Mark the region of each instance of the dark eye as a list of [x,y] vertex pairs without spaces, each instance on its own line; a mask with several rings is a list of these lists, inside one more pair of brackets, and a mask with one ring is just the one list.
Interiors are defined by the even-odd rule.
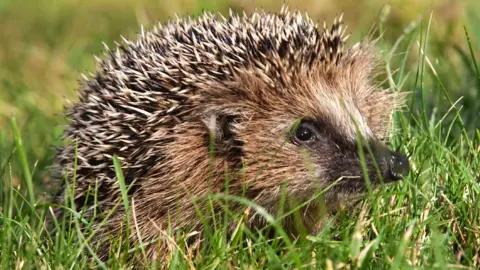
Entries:
[[313,127],[310,125],[305,123],[301,123],[295,131],[294,136],[294,140],[298,143],[307,143],[312,141],[316,139],[316,134]]

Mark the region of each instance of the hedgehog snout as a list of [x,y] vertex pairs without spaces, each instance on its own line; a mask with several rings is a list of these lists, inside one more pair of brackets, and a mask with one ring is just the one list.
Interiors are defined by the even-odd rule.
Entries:
[[404,156],[396,152],[391,151],[391,156],[389,160],[388,159],[389,172],[390,176],[389,178],[395,181],[401,179],[401,178],[406,176],[409,172],[410,168],[408,159]]
[[408,159],[403,155],[397,152],[391,150],[383,144],[376,143],[374,147],[374,153],[378,162],[382,164],[384,168],[384,181],[387,182],[397,181],[406,176],[410,172],[410,167]]

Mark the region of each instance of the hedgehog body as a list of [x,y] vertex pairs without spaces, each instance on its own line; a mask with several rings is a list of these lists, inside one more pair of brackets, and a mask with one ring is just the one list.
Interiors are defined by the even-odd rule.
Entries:
[[[359,134],[369,142],[380,168],[381,176],[376,176],[372,158],[366,157],[367,168],[374,186],[381,181],[397,180],[408,167],[405,159],[387,149],[381,141],[387,134],[391,116],[398,103],[394,94],[378,88],[372,81],[376,61],[371,42],[361,42],[347,50],[343,49],[345,38],[341,19],[328,28],[318,29],[311,19],[285,8],[278,14],[259,12],[241,16],[231,14],[227,20],[219,15],[206,14],[195,20],[178,19],[150,30],[142,30],[136,41],[126,40],[114,50],[109,50],[107,59],[99,61],[99,68],[94,76],[82,82],[79,101],[70,107],[67,114],[70,121],[63,138],[71,142],[60,148],[56,159],[59,170],[71,182],[75,175],[75,204],[88,216],[98,209],[105,212],[117,207],[103,229],[99,221],[95,242],[105,241],[108,235],[120,236],[125,217],[120,189],[112,161],[112,156],[117,155],[121,163],[131,206],[132,233],[130,237],[135,244],[161,238],[168,229],[175,231],[186,228],[201,231],[204,226],[197,215],[192,198],[225,192],[225,179],[228,174],[228,193],[248,198],[273,214],[277,211],[282,191],[299,202],[305,202],[321,189],[338,182],[323,195],[327,207],[334,207],[341,200],[364,193],[365,187],[356,141]],[[318,203],[310,203],[302,212],[303,226],[313,228],[318,218]],[[160,240],[159,244],[147,248],[148,258],[163,258],[168,252],[166,241]],[[251,214],[247,222],[252,227],[265,225],[265,220],[259,214]],[[108,255],[108,244],[99,250],[102,260]],[[294,234],[295,226],[286,220],[284,226]],[[96,199],[88,192],[96,189]],[[57,202],[63,203],[63,192]]]

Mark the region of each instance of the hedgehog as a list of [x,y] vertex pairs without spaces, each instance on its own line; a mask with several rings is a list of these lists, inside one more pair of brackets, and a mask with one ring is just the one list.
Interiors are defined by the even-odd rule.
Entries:
[[[73,186],[73,202],[86,218],[95,216],[93,244],[98,244],[98,258],[106,260],[110,251],[110,239],[125,239],[125,224],[130,224],[132,233],[127,237],[131,244],[154,243],[144,247],[149,260],[166,260],[171,251],[165,232],[202,232],[207,225],[198,216],[197,209],[206,207],[201,199],[213,194],[228,194],[248,199],[274,216],[279,210],[283,194],[290,200],[306,204],[301,208],[300,225],[287,218],[281,224],[290,235],[298,235],[299,225],[313,232],[320,219],[320,209],[331,210],[367,192],[366,172],[372,187],[402,179],[409,171],[408,158],[387,148],[393,114],[402,104],[401,94],[382,87],[374,82],[379,62],[372,38],[366,38],[344,50],[348,36],[341,16],[328,28],[325,22],[321,28],[306,14],[290,10],[284,5],[279,12],[255,11],[249,15],[230,12],[228,17],[206,12],[196,18],[176,18],[147,30],[142,27],[135,40],[124,39],[113,49],[106,48],[106,56],[98,61],[96,73],[80,81],[79,101],[71,104],[65,113],[69,121],[62,138],[66,143],[59,148],[55,160],[55,170],[60,178],[65,179],[55,202],[63,205],[67,187]],[[113,162],[114,155],[118,157],[131,208],[128,212],[122,201],[121,187]],[[267,225],[265,217],[258,213],[250,213],[245,222],[250,229]],[[325,190],[320,200],[310,200],[321,190]],[[233,211],[242,211],[240,206],[233,204]],[[215,210],[222,214],[222,207],[215,205]]]

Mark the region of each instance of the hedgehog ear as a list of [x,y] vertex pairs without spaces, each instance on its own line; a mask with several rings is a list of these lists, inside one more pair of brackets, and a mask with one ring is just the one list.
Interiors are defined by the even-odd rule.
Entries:
[[212,113],[207,115],[202,118],[203,123],[205,124],[208,130],[210,135],[214,137],[216,142],[227,141],[234,137],[235,134],[234,129],[232,124],[235,122],[236,118],[235,114],[229,114],[222,112],[218,113]]
[[214,146],[217,155],[236,156],[241,156],[241,147],[243,144],[239,137],[237,135],[234,124],[238,122],[239,116],[233,113],[220,112],[216,112],[207,115],[202,118],[203,122],[209,131],[208,142],[206,142],[209,146],[213,138]]

